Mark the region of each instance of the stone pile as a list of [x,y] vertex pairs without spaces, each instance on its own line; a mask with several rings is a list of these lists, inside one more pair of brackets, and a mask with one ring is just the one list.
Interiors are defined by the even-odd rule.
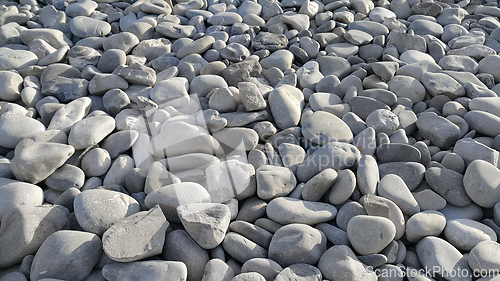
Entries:
[[0,280],[105,280],[232,281],[473,280],[500,280],[500,54],[500,7],[495,0],[177,0],[20,0],[16,2],[3,0],[0,7]]

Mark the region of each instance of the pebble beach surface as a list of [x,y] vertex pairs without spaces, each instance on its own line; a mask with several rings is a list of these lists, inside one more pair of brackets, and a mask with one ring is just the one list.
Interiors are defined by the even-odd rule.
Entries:
[[397,281],[499,281],[500,277],[500,43],[500,3],[494,0],[145,0],[132,1],[98,0],[1,0],[0,5],[0,281],[54,280],[89,281],[165,280],[170,281]]

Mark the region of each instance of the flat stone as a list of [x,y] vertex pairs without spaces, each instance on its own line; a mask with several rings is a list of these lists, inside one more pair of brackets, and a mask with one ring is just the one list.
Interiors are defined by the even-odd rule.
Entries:
[[96,234],[79,231],[69,230],[60,230],[50,235],[43,243],[38,250],[33,260],[30,273],[31,280],[40,280],[46,278],[60,278],[76,280],[82,280],[91,273],[92,270],[99,260],[102,252],[101,245],[101,240]]
[[262,31],[253,39],[251,44],[254,49],[257,50],[261,50],[263,49],[268,50],[271,52],[277,51],[277,50],[285,48],[288,44],[288,40],[286,36],[282,34],[276,34]]
[[83,16],[77,16],[70,21],[70,28],[72,33],[76,36],[81,38],[94,37],[106,36],[107,34],[111,32],[111,25],[106,22],[92,18]]
[[382,144],[377,148],[377,158],[380,163],[393,162],[420,162],[421,158],[421,154],[419,150],[411,145],[400,143],[388,143]]
[[483,134],[487,136],[494,137],[500,134],[500,117],[490,113],[484,111],[475,110],[468,112],[464,115],[464,119],[469,125],[470,129],[476,130],[479,133]]
[[0,47],[0,70],[17,70],[25,68],[29,66],[35,65],[38,61],[37,56],[32,52],[25,50],[14,50],[4,47]]
[[320,231],[308,225],[292,223],[282,227],[275,232],[271,241],[269,248],[269,258],[275,261],[283,267],[286,267],[298,263],[303,263],[313,265],[317,263],[322,255],[326,250],[326,244],[327,240],[324,234]]
[[265,165],[260,167],[256,170],[257,192],[258,197],[264,200],[270,200],[279,197],[288,195],[296,186],[296,179],[291,170],[287,168],[283,167],[277,167],[269,165]]
[[446,119],[431,113],[429,114],[424,114],[419,117],[417,121],[417,126],[420,132],[435,145],[443,149],[445,149],[449,147],[460,138],[461,134],[459,127],[454,124]]
[[395,93],[397,97],[403,98],[404,97],[408,98],[414,103],[421,101],[425,98],[426,89],[424,87],[418,80],[412,77],[403,75],[399,75],[399,73],[390,80],[387,83],[389,87],[389,90]]
[[169,224],[158,205],[148,211],[140,212],[133,214],[114,224],[103,233],[102,240],[103,250],[112,260],[120,262],[128,262],[137,261],[142,259],[160,254],[162,252],[167,228]]
[[454,79],[447,75],[442,73],[434,73],[428,72],[423,74],[421,78],[422,82],[426,89],[432,96],[443,95],[449,96],[451,100],[465,95],[465,88],[459,83]]
[[69,164],[65,164],[59,168],[46,179],[45,178],[44,183],[51,189],[59,192],[63,192],[70,188],[76,188],[80,189],[84,184],[85,176],[84,172],[79,167]]
[[301,279],[305,281],[322,281],[322,275],[321,271],[317,268],[307,264],[300,263],[294,264],[289,266],[284,269],[278,274],[274,280],[278,281],[297,280]]
[[68,143],[73,146],[77,150],[83,149],[91,146],[95,145],[100,142],[109,134],[115,129],[115,123],[114,119],[108,116],[96,116],[94,117],[86,118],[82,120],[75,123],[72,127],[70,133],[68,137]]
[[332,220],[337,215],[337,209],[333,206],[329,204],[320,202],[312,202],[286,197],[278,197],[269,202],[266,211],[268,217],[278,223],[285,224],[296,223],[300,223],[312,225]]
[[120,280],[127,281],[132,281],[138,275],[145,279],[160,280],[166,280],[179,281],[187,279],[187,268],[184,263],[176,261],[144,261],[125,263],[113,263],[105,265],[102,270],[102,276],[108,280],[116,281]]
[[429,185],[435,191],[446,199],[448,203],[452,204],[456,206],[465,206],[470,205],[471,201],[465,190],[463,176],[455,171],[444,168],[434,167],[427,169],[425,174],[426,180]]

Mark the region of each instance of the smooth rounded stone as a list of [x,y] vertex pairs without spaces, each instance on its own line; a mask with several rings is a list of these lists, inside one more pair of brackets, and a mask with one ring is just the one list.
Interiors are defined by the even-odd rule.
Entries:
[[231,281],[232,279],[235,275],[233,269],[226,263],[220,259],[216,258],[212,258],[206,265],[204,274],[202,280],[203,281],[218,281],[216,280],[225,281]]
[[126,175],[128,171],[133,170],[135,165],[133,160],[130,156],[126,155],[121,155],[114,160],[111,165],[106,175],[103,180],[103,184],[104,186],[117,184],[115,185],[125,186],[125,181]]
[[498,66],[497,66],[500,61],[500,56],[496,55],[490,55],[485,57],[479,61],[479,67],[478,72],[481,73],[488,73],[492,75],[495,79],[496,83],[500,82],[500,77],[498,71]]
[[30,182],[34,184],[41,182],[53,173],[58,168],[64,164],[66,160],[70,158],[76,150],[72,146],[56,143],[49,143],[41,142],[39,143],[32,143],[20,149],[20,150],[11,161],[10,167],[11,167],[13,173],[17,179]]
[[329,53],[334,53],[337,57],[346,58],[353,55],[357,54],[359,51],[359,47],[353,44],[349,43],[335,43],[327,46],[326,45],[325,51]]
[[390,81],[394,76],[396,72],[399,68],[399,64],[396,62],[391,62],[385,61],[387,62],[377,62],[372,64],[372,69],[374,73],[385,81]]
[[360,30],[350,29],[344,34],[344,38],[350,43],[357,46],[365,44],[367,44],[373,40],[372,36],[366,32]]
[[390,174],[383,177],[378,185],[377,190],[379,195],[388,199],[392,201],[406,214],[410,216],[420,212],[420,208],[417,202],[404,182],[398,175]]
[[158,205],[148,211],[139,212],[127,217],[111,226],[102,236],[102,242],[104,253],[114,261],[123,262],[130,262],[139,260],[162,253],[166,230],[169,224]]
[[[364,124],[365,128],[354,137],[353,141],[353,145],[355,145],[358,149],[362,155],[373,155],[375,152],[377,147],[376,138],[376,134],[375,130],[371,127],[366,128],[366,124]],[[361,123],[362,124],[365,122]]]
[[497,162],[498,156],[497,151],[489,147],[482,143],[478,143],[475,139],[465,138],[456,143],[455,148],[454,146],[453,152],[457,154],[461,157],[463,162],[465,162],[465,165],[469,165],[473,161],[478,159],[486,161],[496,166],[498,161]]
[[106,280],[115,281],[121,280],[126,281],[131,281],[137,278],[137,276],[145,280],[164,280],[181,281],[187,279],[187,268],[185,264],[181,262],[171,261],[149,260],[151,261],[144,261],[125,263],[112,263],[105,265],[102,269],[102,275]]
[[[347,225],[347,233],[352,246],[358,253],[363,255],[379,253],[382,250],[393,240],[396,234],[396,229],[391,220],[382,217],[362,215],[359,215],[352,218]],[[380,235],[373,235],[373,233],[377,233]]]
[[0,178],[0,218],[13,207],[20,206],[35,206],[43,204],[43,192],[40,187],[36,186],[36,185],[14,180],[9,179],[5,178]]
[[317,263],[321,256],[326,250],[326,244],[327,240],[324,234],[320,231],[310,226],[298,223],[293,223],[282,227],[275,232],[271,241],[269,248],[269,258],[275,261],[283,267],[286,267],[298,263],[303,263],[313,265]]
[[210,36],[206,36],[194,41],[187,45],[184,45],[176,54],[176,56],[180,59],[181,59],[187,56],[187,55],[195,53],[200,54],[204,53],[207,50],[212,46],[215,41],[214,37]]
[[162,161],[154,161],[151,165],[147,173],[144,184],[142,187],[144,192],[148,194],[155,190],[156,190],[166,185],[177,183],[179,183],[182,181],[179,178],[167,170],[165,163]]
[[307,201],[319,201],[323,196],[332,186],[336,182],[338,174],[335,170],[331,169],[325,169],[305,183],[302,190],[302,198]]
[[208,253],[193,240],[185,230],[180,229],[170,232],[166,237],[163,252],[163,258],[167,261],[176,261],[184,263],[187,268],[187,279],[179,279],[182,280],[202,280],[204,273],[205,266],[210,261]]
[[351,71],[351,67],[349,62],[344,58],[337,57],[333,56],[323,56],[316,59],[320,66],[320,72],[325,76],[334,75],[341,79],[345,78]]
[[[395,203],[390,200],[386,198],[374,195],[369,194],[364,196],[360,199],[361,206],[365,208],[362,210],[370,216],[374,216],[383,217],[389,219],[394,225],[396,229],[396,233],[394,239],[400,239],[404,235],[405,231],[405,219],[403,214],[401,210]],[[361,213],[360,215],[366,215]]]
[[48,177],[43,182],[51,189],[55,191],[63,192],[70,188],[78,188],[78,189],[82,187],[84,183],[85,175],[83,171],[79,167],[68,164],[64,164]]
[[306,201],[287,197],[279,197],[270,201],[266,209],[266,212],[269,218],[278,223],[284,224],[297,223],[312,225],[333,220],[337,213],[337,209],[332,205],[326,203]]
[[196,29],[194,26],[190,25],[180,25],[175,23],[169,22],[161,22],[155,27],[155,31],[167,37],[168,38],[176,39],[183,38],[192,38],[196,33]]
[[468,112],[464,115],[464,119],[469,125],[470,129],[474,130],[478,132],[487,136],[494,137],[500,134],[500,117],[490,113],[482,111],[473,110]]
[[359,96],[355,96],[348,101],[351,107],[351,111],[361,118],[362,120],[366,120],[367,117],[373,112],[380,109],[390,110],[390,107],[384,103],[380,101],[370,97]]
[[444,230],[444,237],[459,250],[468,251],[472,250],[479,242],[484,241],[496,241],[497,237],[496,233],[491,228],[484,224],[470,219],[456,219],[452,220],[448,220],[446,226]]
[[468,196],[477,204],[482,207],[487,208],[493,207],[500,199],[500,193],[498,192],[500,184],[498,177],[500,170],[488,162],[481,160],[475,160],[468,166],[464,175],[463,183]]
[[239,43],[235,42],[227,44],[227,47],[223,48],[220,52],[221,57],[228,60],[232,62],[240,62],[244,60],[250,56],[251,54],[249,50],[243,45]]
[[123,78],[117,75],[111,74],[96,74],[89,82],[88,90],[91,95],[101,95],[105,94],[109,90],[117,88],[122,90],[126,90],[129,86],[128,82]]
[[0,99],[3,101],[14,101],[18,100],[21,96],[21,91],[23,88],[23,81],[24,81],[22,76],[16,73],[9,71],[0,71],[0,86],[1,84],[0,93]]
[[122,219],[140,211],[139,203],[131,197],[123,193],[101,189],[97,189],[93,190],[88,190],[84,191],[77,196],[74,201],[75,216],[80,226],[86,231],[101,235],[112,225]]
[[135,47],[140,42],[136,35],[132,33],[128,32],[120,32],[122,33],[115,34],[108,37],[104,40],[103,45],[103,49],[106,51],[112,49],[119,49],[127,53]]
[[294,57],[292,53],[290,51],[286,50],[278,50],[269,56],[265,58],[260,61],[262,68],[267,69],[271,68],[272,67],[276,67],[281,70],[284,71],[291,68],[293,59]]
[[355,216],[360,215],[366,215],[367,213],[363,206],[359,203],[355,201],[350,201],[345,204],[339,209],[338,214],[335,221],[337,225],[342,231],[346,231],[347,229],[348,222]]
[[226,145],[231,148],[236,149],[243,149],[249,151],[255,148],[258,143],[259,137],[257,133],[253,130],[248,128],[225,128],[213,133],[213,137],[222,144]]
[[0,244],[5,253],[0,257],[0,267],[4,268],[21,262],[25,256],[35,254],[38,249],[47,238],[53,233],[62,229],[69,220],[69,213],[66,208],[59,206],[17,206],[10,209],[2,218],[2,226],[0,230],[1,235]]
[[307,118],[305,122],[302,125],[302,134],[309,140],[314,143],[322,145],[333,141],[338,142],[345,142],[349,143],[352,141],[353,135],[350,129],[344,121],[336,116],[327,112],[321,111],[317,111]]
[[76,150],[80,150],[97,144],[103,140],[109,134],[115,129],[115,121],[112,117],[106,116],[97,116],[93,117],[86,118],[75,123],[72,127],[68,137],[68,143],[73,146]]
[[335,245],[328,249],[321,257],[319,261],[318,266],[323,275],[323,278],[327,278],[330,280],[334,280],[340,277],[344,278],[340,280],[348,280],[355,279],[353,280],[373,281],[378,280],[376,273],[371,270],[367,270],[366,266],[358,259],[353,251],[348,246],[342,245]]
[[422,35],[432,35],[438,37],[442,36],[441,35],[444,31],[443,27],[439,24],[438,23],[423,19],[413,20],[412,22],[408,28],[408,29],[413,31],[415,33],[413,34]]
[[[175,122],[173,123],[167,123],[167,125],[162,126],[162,132],[154,137],[150,142],[148,149],[151,154],[160,157],[172,157],[190,153],[205,153],[211,155],[218,151],[220,146],[217,140],[210,136],[204,128],[186,123],[187,122]],[[240,136],[238,144],[244,139],[241,135],[236,134],[232,134],[233,137]],[[175,135],[169,134],[171,132],[179,132]]]
[[459,71],[463,71],[470,72],[474,74],[477,73],[478,69],[478,63],[473,59],[467,56],[447,55],[446,55],[439,60],[439,66],[444,70]]
[[33,260],[30,273],[30,280],[41,280],[47,278],[59,278],[75,280],[84,280],[90,273],[99,260],[102,252],[101,245],[101,240],[97,235],[80,231],[66,230],[60,230],[50,235],[42,244],[36,254]]
[[419,150],[411,145],[399,143],[388,143],[382,144],[377,148],[377,158],[380,163],[395,162],[419,162],[421,159],[421,154]]
[[439,210],[445,216],[447,220],[460,219],[470,219],[478,221],[482,219],[484,213],[482,208],[474,203],[464,207],[458,207],[450,204],[446,205],[443,209]]
[[276,124],[278,128],[282,130],[298,125],[300,120],[301,114],[302,109],[304,105],[304,97],[301,91],[294,87],[288,85],[284,85],[280,87],[275,89],[269,93],[268,100],[270,110],[274,118]]
[[77,16],[70,21],[70,29],[73,34],[81,38],[94,37],[98,37],[105,36],[111,32],[111,25],[106,22],[92,18],[84,16]]
[[79,16],[89,16],[98,6],[96,2],[92,1],[82,1],[77,3],[73,3],[67,6],[65,10],[66,15],[73,18]]
[[255,258],[247,261],[242,265],[241,270],[242,273],[251,272],[256,272],[260,274],[267,280],[275,280],[275,279],[283,269],[278,263],[271,259],[263,258]]
[[330,142],[319,148],[304,160],[297,168],[297,177],[300,182],[306,182],[324,169],[331,168],[337,171],[338,170],[346,169],[357,165],[361,157],[361,154],[357,148],[351,144],[336,142]]
[[199,97],[204,97],[211,91],[216,88],[222,88],[229,87],[225,80],[221,76],[209,74],[210,75],[200,75],[194,78],[190,83],[189,90],[189,94],[198,94]]
[[470,252],[468,256],[468,264],[474,273],[484,272],[490,270],[497,270],[500,266],[498,258],[497,258],[500,253],[500,245],[494,241],[490,241],[489,240],[478,242]]
[[[472,280],[472,275],[468,266],[467,261],[459,251],[447,241],[437,237],[430,236],[421,239],[416,246],[416,250],[419,260],[424,268],[431,269],[429,273],[444,276],[454,276],[453,280]],[[460,276],[456,273],[460,270]]]
[[406,97],[410,99],[414,104],[425,99],[426,89],[416,78],[410,76],[400,75],[399,73],[390,80],[387,83],[389,90],[395,93],[398,98]]
[[441,95],[445,95],[453,99],[460,97],[465,95],[465,88],[453,78],[443,73],[435,73],[427,72],[422,75],[421,80],[427,91],[433,96]]
[[182,223],[189,234],[203,249],[212,249],[216,247],[221,243],[228,228],[231,215],[229,207],[223,204],[213,203],[194,203],[196,204],[183,205],[177,206],[177,212]]
[[380,179],[379,174],[378,166],[375,158],[369,155],[365,155],[361,157],[359,162],[356,174],[356,179],[354,182],[358,186],[360,193],[364,195],[369,194],[376,194],[376,189]]
[[500,117],[500,98],[496,97],[477,97],[479,98],[474,98],[470,101],[469,106],[470,110],[481,111],[487,112],[495,115],[499,117]]
[[[335,94],[330,93],[326,93],[319,92],[312,94],[309,98],[309,102],[310,106],[313,111],[320,111],[325,109],[325,107],[338,104],[341,104],[342,102],[339,96]],[[316,86],[317,90],[318,86]]]
[[258,226],[252,224],[248,222],[238,220],[233,222],[229,226],[229,230],[238,233],[242,235],[266,249],[269,247],[269,243],[271,242],[272,234],[266,230]]
[[264,200],[270,200],[279,197],[288,195],[296,186],[296,179],[294,175],[290,169],[283,167],[277,167],[269,165],[264,165],[257,169],[256,171],[257,193],[258,197]]
[[233,258],[241,263],[244,263],[252,259],[257,258],[267,258],[268,254],[268,251],[254,242],[243,236],[237,233],[233,232],[228,232],[225,237],[222,243],[224,250]]
[[416,124],[419,130],[425,138],[431,141],[435,145],[442,149],[446,149],[450,147],[455,142],[460,139],[461,135],[460,128],[456,125],[447,119],[437,115],[433,113],[427,113],[419,116]]
[[421,211],[432,210],[440,210],[447,206],[447,203],[445,199],[441,196],[435,192],[430,189],[422,189],[424,190],[412,192],[413,197],[416,199],[419,204]]
[[455,171],[449,169],[437,167],[430,167],[425,173],[425,178],[430,187],[444,198],[448,201],[447,202],[456,206],[461,206],[461,207],[469,205],[472,202],[468,195],[464,186],[465,181],[463,176]]
[[396,131],[400,124],[398,117],[394,113],[389,110],[385,109],[377,109],[369,114],[366,118],[366,125],[375,129],[376,133],[385,133],[390,136],[394,131]]
[[221,25],[223,26],[232,25],[236,23],[240,23],[242,22],[242,18],[238,13],[232,12],[218,12],[208,19],[207,22],[213,25]]
[[117,49],[110,49],[103,52],[96,66],[99,70],[105,73],[110,73],[114,71],[118,66],[127,64],[126,63],[126,54],[123,50]]
[[102,148],[109,152],[109,157],[113,159],[117,157],[131,148],[139,136],[139,132],[132,130],[126,130],[118,132],[112,134],[107,137],[102,144]]
[[437,211],[432,210],[428,210],[415,214],[409,218],[406,224],[406,237],[409,241],[413,243],[417,243],[421,239],[427,236],[439,236],[444,229],[446,225],[446,219],[443,214]]
[[13,117],[6,118],[0,121],[0,144],[2,147],[9,148],[13,149],[23,139],[31,136],[34,134],[41,133],[45,131],[45,126],[39,121],[33,118],[28,117],[24,116],[11,116]]
[[38,57],[33,52],[25,50],[14,50],[9,48],[1,47],[0,50],[0,70],[18,70],[23,69],[30,66],[36,65],[38,61]]
[[322,281],[322,275],[321,271],[317,268],[311,265],[302,263],[297,263],[289,266],[282,270],[276,277],[275,281],[299,280],[304,281]]
[[[12,272],[4,275],[0,279],[2,281],[25,281],[27,280],[25,274],[20,272]],[[47,278],[46,280],[48,280]]]
[[344,203],[351,196],[355,189],[356,185],[356,175],[350,170],[347,169],[338,171],[338,175],[336,181],[331,187],[328,198],[329,202],[334,205],[338,205]]

